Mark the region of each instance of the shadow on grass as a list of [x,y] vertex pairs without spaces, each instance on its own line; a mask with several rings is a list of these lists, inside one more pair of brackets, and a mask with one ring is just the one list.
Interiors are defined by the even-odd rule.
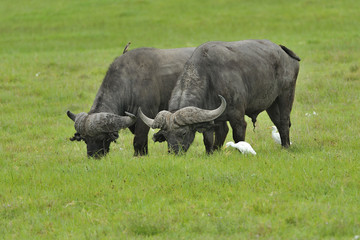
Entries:
[[155,216],[146,216],[136,215],[138,216],[134,216],[129,219],[127,225],[127,229],[132,233],[136,235],[148,236],[152,236],[165,232],[169,229],[169,224],[165,221]]

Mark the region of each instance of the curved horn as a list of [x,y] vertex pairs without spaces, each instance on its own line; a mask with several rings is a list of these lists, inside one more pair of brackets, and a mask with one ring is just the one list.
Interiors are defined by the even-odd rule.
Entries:
[[[125,111],[125,114],[128,116],[121,117],[123,116],[119,116],[122,118],[122,124],[123,124],[122,128],[126,128],[132,125],[136,122],[137,118],[134,114]],[[120,117],[117,115],[116,115],[116,116]]]
[[167,125],[172,114],[171,112],[165,110],[161,111],[156,115],[155,119],[148,118],[141,110],[141,108],[139,108],[139,116],[145,124],[151,128],[155,129],[158,128],[163,128]]
[[136,122],[136,116],[130,113],[125,113],[129,116],[120,116],[115,114],[102,112],[98,113],[90,114],[88,118],[85,123],[85,128],[86,134],[91,136],[96,135],[101,132],[113,132],[118,131],[121,129],[126,128],[132,125]]
[[129,112],[125,111],[125,114],[131,118],[134,119],[136,119],[136,116],[133,114]]
[[126,112],[127,116],[120,116],[115,114],[102,112],[98,113],[88,114],[83,112],[76,115],[68,112],[68,115],[72,120],[75,115],[74,121],[75,121],[74,127],[76,131],[82,135],[94,136],[102,132],[113,132],[118,131],[123,128],[127,128],[136,122],[136,116],[130,113]]
[[139,106],[138,114],[141,119],[145,124],[151,128],[153,128],[154,119],[149,118],[142,112],[140,107]]
[[68,115],[71,119],[75,116],[74,122],[75,122],[74,126],[76,131],[80,134],[85,135],[86,135],[86,124],[85,124],[87,119],[89,115],[87,113],[83,112],[76,114],[72,114],[70,111],[70,117],[68,113]]
[[76,114],[73,113],[68,110],[67,112],[67,116],[72,120],[75,121],[76,118]]
[[221,95],[217,95],[220,97],[221,101],[221,105],[216,109],[212,110],[208,110],[202,109],[195,107],[187,107],[180,109],[174,113],[174,119],[175,123],[181,126],[181,125],[185,125],[212,121],[219,117],[225,110],[226,108],[226,101]]

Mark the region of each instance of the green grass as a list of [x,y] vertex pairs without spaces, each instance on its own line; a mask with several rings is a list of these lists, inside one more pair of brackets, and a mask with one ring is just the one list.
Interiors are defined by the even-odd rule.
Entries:
[[[0,2],[0,226],[0,239],[207,239],[356,239],[360,234],[360,127],[359,123],[360,87],[360,17],[357,0],[299,1],[266,0],[244,1],[148,1],[144,0],[130,1],[97,0],[85,1],[4,1]],[[272,125],[266,114],[260,114],[255,133],[248,120],[247,140],[257,152],[257,156],[244,156],[233,149],[225,149],[210,156],[206,156],[201,135],[198,135],[186,155],[177,157],[167,154],[166,144],[149,142],[150,156],[133,158],[132,135],[128,130],[121,130],[118,143],[112,145],[110,155],[100,160],[87,159],[85,143],[75,143],[68,140],[74,133],[73,122],[65,116],[68,109],[74,112],[88,111],[109,65],[116,56],[120,55],[126,43],[132,41],[131,49],[144,46],[167,48],[195,46],[207,41],[217,40],[232,41],[253,38],[265,38],[289,47],[302,58],[292,117],[291,139],[294,145],[288,150],[283,150],[272,141],[268,127]],[[230,132],[226,140],[232,141]]]

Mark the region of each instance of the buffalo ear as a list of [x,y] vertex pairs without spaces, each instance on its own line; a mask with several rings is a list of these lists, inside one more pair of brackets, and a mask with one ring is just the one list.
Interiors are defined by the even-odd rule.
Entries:
[[166,141],[166,139],[163,133],[163,130],[160,130],[160,131],[154,134],[152,138],[154,142],[162,142]]
[[206,122],[202,123],[194,124],[194,128],[197,132],[202,133],[209,130],[213,130],[215,127],[215,125],[213,121],[209,122]]

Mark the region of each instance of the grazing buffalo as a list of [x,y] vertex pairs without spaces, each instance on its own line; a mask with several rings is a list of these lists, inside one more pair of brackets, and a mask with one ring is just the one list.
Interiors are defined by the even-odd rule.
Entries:
[[75,128],[76,132],[73,138],[69,139],[79,141],[84,140],[87,145],[87,152],[88,156],[101,157],[109,152],[110,143],[114,141],[118,138],[118,130],[125,128],[129,128],[134,135],[133,145],[135,151],[134,155],[144,155],[148,153],[148,135],[149,127],[130,113],[137,113],[139,106],[149,117],[155,117],[160,110],[167,109],[171,93],[180,74],[186,62],[196,48],[163,49],[147,48],[135,49],[127,52],[127,45],[123,55],[115,59],[109,68],[98,92],[90,111],[86,113],[73,114],[69,110],[67,114],[75,123]]
[[[197,48],[186,64],[172,93],[168,111],[160,111],[153,120],[139,111],[140,116],[146,124],[152,128],[160,128],[159,132],[154,135],[155,141],[168,141],[168,147],[177,154],[180,150],[187,151],[194,138],[196,131],[204,132],[204,144],[208,153],[221,147],[225,140],[228,130],[226,121],[229,121],[233,131],[233,138],[235,142],[244,141],[247,123],[244,118],[245,115],[249,116],[254,124],[259,113],[266,110],[273,123],[278,127],[283,147],[289,147],[290,143],[289,135],[290,121],[290,114],[294,98],[296,81],[299,70],[299,58],[289,49],[283,46],[275,44],[267,40],[246,40],[235,42],[209,42],[201,45]],[[215,145],[212,137],[215,130]],[[218,95],[222,96],[227,100],[220,99]]]

